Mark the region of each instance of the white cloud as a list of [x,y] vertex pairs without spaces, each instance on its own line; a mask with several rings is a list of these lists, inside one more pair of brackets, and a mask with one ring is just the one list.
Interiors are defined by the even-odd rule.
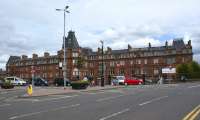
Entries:
[[[7,56],[5,57],[0,57],[0,61],[8,59],[8,55],[19,55],[26,54],[30,55],[33,53],[42,53],[45,51],[56,53],[56,51],[60,49],[62,45],[63,25],[63,13],[55,11],[55,9],[64,7],[66,4],[70,6],[70,15],[67,15],[66,24],[67,30],[71,29],[75,30],[80,45],[85,47],[89,46],[95,50],[100,46],[99,40],[104,40],[106,45],[115,48],[127,48],[127,44],[130,44],[134,47],[140,47],[147,46],[150,41],[153,46],[163,45],[166,40],[170,40],[175,37],[185,37],[186,43],[189,38],[192,40],[193,50],[195,54],[194,58],[199,61],[199,57],[197,57],[200,52],[197,47],[200,45],[200,21],[199,23],[200,13],[199,0],[144,0],[76,0],[61,0],[57,1],[53,0],[19,0],[15,1],[11,0],[0,0],[0,44],[1,51],[0,56]],[[1,63],[1,67],[6,65],[5,63]]]

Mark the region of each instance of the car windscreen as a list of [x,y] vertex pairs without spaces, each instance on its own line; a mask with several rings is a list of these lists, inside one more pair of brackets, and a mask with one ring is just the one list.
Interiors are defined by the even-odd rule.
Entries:
[[120,80],[124,79],[124,77],[122,76],[119,77],[116,78]]
[[8,80],[14,80],[14,78],[5,78]]
[[112,77],[112,79],[118,79],[116,77]]

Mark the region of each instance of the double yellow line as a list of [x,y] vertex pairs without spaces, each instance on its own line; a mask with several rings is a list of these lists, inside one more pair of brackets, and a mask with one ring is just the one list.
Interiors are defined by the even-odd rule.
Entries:
[[195,120],[198,115],[199,113],[200,115],[200,105],[199,105],[194,109],[188,114],[186,114],[188,115],[184,117],[183,120]]

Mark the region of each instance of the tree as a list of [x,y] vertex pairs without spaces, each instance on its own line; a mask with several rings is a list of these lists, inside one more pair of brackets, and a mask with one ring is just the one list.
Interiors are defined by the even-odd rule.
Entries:
[[198,63],[194,61],[191,62],[186,64],[180,64],[176,66],[177,75],[180,79],[181,76],[184,76],[188,78],[200,78],[200,67]]
[[76,67],[77,65],[78,71],[78,75],[81,73],[79,72],[82,67],[83,69],[83,66],[85,62],[84,58],[80,56],[79,58],[78,56]]
[[80,69],[82,68],[85,62],[84,58],[82,57],[78,57],[77,62],[77,68]]
[[200,78],[200,67],[198,63],[194,61],[190,62],[188,65],[189,73],[191,78]]
[[188,77],[189,77],[189,69],[188,64],[180,64],[176,66],[176,70],[179,77],[183,76]]

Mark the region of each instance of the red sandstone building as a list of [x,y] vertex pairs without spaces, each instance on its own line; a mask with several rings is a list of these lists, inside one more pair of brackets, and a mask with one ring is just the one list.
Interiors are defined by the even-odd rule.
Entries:
[[[146,77],[150,79],[155,80],[159,77],[162,68],[170,67],[174,67],[178,64],[191,62],[193,60],[193,56],[191,43],[190,39],[186,45],[182,39],[174,39],[172,45],[168,45],[167,41],[164,46],[152,47],[150,43],[148,47],[142,48],[134,48],[127,44],[127,49],[113,50],[109,47],[107,47],[107,50],[103,53],[104,71],[105,83],[108,84],[110,83],[110,79],[112,76],[123,75],[125,76],[140,77],[145,74]],[[10,56],[10,57],[6,65],[7,73],[11,76],[16,76],[20,77],[24,79],[31,79],[33,74],[38,77],[41,77],[48,80],[51,84],[55,78],[63,78],[63,71],[59,67],[59,63],[63,63],[63,46],[62,49],[57,52],[57,55],[51,55],[47,52],[44,53],[44,56],[40,57],[36,54],[33,54],[32,58],[28,58],[26,55],[18,56]],[[76,80],[78,75],[81,80],[85,75],[96,81],[97,85],[100,82],[98,78],[100,78],[102,69],[102,51],[99,47],[95,52],[88,48],[84,48],[80,47],[73,31],[69,31],[68,35],[66,39],[66,43],[67,67],[67,78],[70,80]],[[175,75],[170,76],[175,78]]]

